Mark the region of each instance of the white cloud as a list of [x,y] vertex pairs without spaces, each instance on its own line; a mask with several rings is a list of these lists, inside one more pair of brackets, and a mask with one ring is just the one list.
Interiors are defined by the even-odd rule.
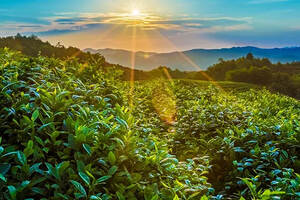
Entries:
[[163,30],[175,33],[200,32],[205,33],[228,31],[249,30],[250,28],[252,18],[248,17],[239,18],[229,17],[206,17],[202,18],[196,17],[192,17],[188,15],[184,16],[164,16],[146,13],[136,16],[126,13],[80,13],[82,14],[74,13],[57,13],[56,16],[39,19],[40,20],[48,22],[48,24],[44,24],[34,23],[36,24],[28,23],[16,22],[12,24],[6,24],[6,27],[0,24],[1,30],[9,30],[15,33],[19,32],[21,33],[43,35],[43,36],[52,35],[59,35],[77,32],[88,31],[98,29],[109,28],[113,26],[124,27],[131,27],[135,26],[141,28],[139,29],[147,31],[156,30]]

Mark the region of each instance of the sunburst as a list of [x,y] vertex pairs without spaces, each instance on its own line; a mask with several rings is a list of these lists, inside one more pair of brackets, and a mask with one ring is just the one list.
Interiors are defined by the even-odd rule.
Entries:
[[140,16],[141,13],[139,9],[134,9],[133,11],[132,9],[131,15],[134,16]]

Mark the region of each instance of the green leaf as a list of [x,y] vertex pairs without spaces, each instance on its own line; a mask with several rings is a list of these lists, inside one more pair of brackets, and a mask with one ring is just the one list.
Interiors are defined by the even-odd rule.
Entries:
[[158,200],[159,198],[158,194],[154,195],[151,199],[152,200]]
[[59,179],[60,178],[58,173],[57,172],[56,168],[55,170],[54,168],[51,164],[46,162],[45,164],[48,170],[47,173],[52,176],[53,176],[57,179]]
[[0,164],[0,173],[3,175],[5,175],[9,170],[11,166],[11,164]]
[[82,172],[85,171],[85,163],[84,165],[83,161],[79,160],[76,161],[77,167],[78,172]]
[[104,176],[102,177],[98,179],[97,179],[96,183],[100,183],[104,182],[112,177],[110,176]]
[[54,176],[58,179],[61,179],[61,175],[63,175],[66,169],[69,167],[70,163],[69,161],[64,161],[60,163],[55,166],[55,171],[52,166],[52,168],[51,168],[53,175]]
[[87,144],[83,144],[83,147],[88,154],[91,155],[91,147]]
[[125,143],[119,138],[113,138],[110,140],[113,140],[117,142],[122,148],[125,148]]
[[4,149],[1,145],[0,148],[0,156],[4,150]]
[[45,124],[41,126],[38,130],[38,132],[42,131],[43,129],[49,126],[53,125],[53,122],[52,122]]
[[33,187],[32,190],[32,192],[37,194],[44,195],[45,195],[46,191],[43,189],[37,187]]
[[7,182],[6,178],[0,173],[0,179],[5,182]]
[[251,180],[246,178],[242,178],[242,181],[247,185],[250,190],[251,194],[253,198],[256,198],[256,186],[252,184],[254,183],[250,182]]
[[35,137],[36,141],[42,146],[44,146],[44,142],[43,141],[40,137],[36,136]]
[[90,200],[102,200],[100,197],[93,195],[90,197]]
[[75,199],[81,199],[85,197],[83,194],[79,193],[74,193]]
[[[193,194],[189,196],[188,200],[192,199],[196,199],[194,198],[198,196],[202,193],[200,192],[195,192],[197,193],[193,193]],[[205,196],[205,195],[204,194],[204,196]]]
[[108,160],[113,166],[115,164],[116,160],[115,154],[111,151],[108,153]]
[[41,177],[36,179],[31,180],[30,187],[34,186],[45,181],[46,180],[48,179],[45,177]]
[[173,199],[174,200],[180,200],[178,196],[177,195],[176,193]]
[[29,140],[25,149],[24,148],[24,153],[27,158],[32,154],[33,154],[34,150],[33,149],[33,141],[31,140]]
[[80,172],[78,173],[82,180],[88,185],[90,185],[90,180],[88,176],[84,173],[82,172]]
[[61,197],[62,199],[69,200],[70,198],[68,196],[61,193],[57,193],[57,196]]
[[73,180],[69,181],[74,185],[77,190],[85,197],[87,197],[87,194],[84,188],[79,182]]
[[16,200],[17,191],[15,187],[13,186],[8,186],[8,190],[11,198],[12,200]]
[[116,120],[127,129],[129,129],[129,127],[126,121],[118,117],[116,117]]
[[57,165],[56,168],[59,172],[59,174],[64,173],[65,170],[69,167],[70,163],[70,161],[63,161],[63,162]]
[[24,180],[18,188],[18,191],[21,191],[27,187],[30,183],[30,181],[26,180],[25,181]]
[[18,151],[17,154],[18,159],[21,164],[24,165],[28,162],[27,161],[26,157],[24,153],[20,151]]
[[122,193],[118,191],[117,193],[116,191],[116,194],[118,198],[118,200],[125,200],[125,196],[124,198],[123,194],[120,194]]
[[208,197],[205,195],[201,197],[201,200],[208,200]]
[[277,195],[281,195],[286,193],[283,191],[271,191],[268,189],[264,191],[262,195],[263,196],[269,197],[270,196]]
[[118,169],[118,167],[117,166],[113,166],[109,169],[108,174],[111,176],[113,176],[116,172]]
[[35,110],[32,115],[31,118],[32,121],[35,121],[38,117],[40,113],[39,114],[39,110]]

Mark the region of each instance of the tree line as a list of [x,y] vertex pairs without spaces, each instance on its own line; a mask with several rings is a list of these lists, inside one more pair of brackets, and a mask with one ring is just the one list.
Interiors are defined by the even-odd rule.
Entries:
[[283,64],[279,62],[275,64],[271,63],[267,58],[256,58],[250,53],[246,56],[241,58],[225,61],[221,58],[218,63],[212,66],[207,69],[207,74],[211,76],[214,79],[220,81],[226,81],[243,82],[255,84],[265,86],[270,89],[296,98],[300,99],[300,62],[296,62]]
[[178,70],[173,70],[165,66],[161,66],[153,70],[149,71],[135,70],[132,74],[132,69],[119,65],[113,65],[107,62],[103,56],[99,54],[92,54],[88,52],[84,52],[77,48],[73,47],[65,47],[59,43],[55,46],[41,40],[36,36],[23,36],[19,34],[13,36],[0,38],[0,48],[7,47],[14,50],[21,51],[23,54],[34,57],[41,55],[42,56],[53,57],[64,60],[75,59],[82,63],[96,64],[104,70],[106,70],[113,67],[122,71],[123,72],[120,78],[123,80],[147,80],[159,77],[179,79],[209,80],[243,82],[265,86],[274,91],[300,99],[300,62],[284,63],[285,64],[279,62],[274,65],[268,58],[256,58],[250,53],[244,57],[230,60],[219,59],[219,62],[211,66],[206,71],[190,72],[186,72]]

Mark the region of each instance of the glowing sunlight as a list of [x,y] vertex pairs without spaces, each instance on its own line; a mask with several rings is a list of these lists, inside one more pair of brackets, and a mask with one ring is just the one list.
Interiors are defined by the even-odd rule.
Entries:
[[139,16],[140,14],[140,10],[136,9],[132,10],[132,14],[131,12],[132,16]]

